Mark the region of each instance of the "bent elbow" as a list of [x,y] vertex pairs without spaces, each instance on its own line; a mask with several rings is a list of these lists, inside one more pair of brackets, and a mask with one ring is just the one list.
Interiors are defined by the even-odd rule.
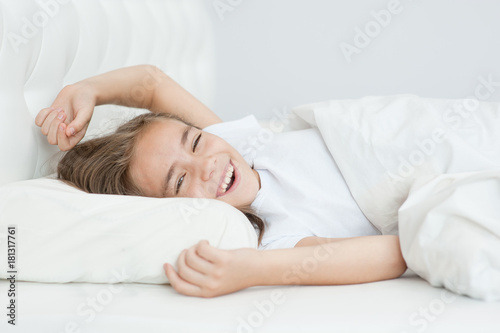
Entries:
[[393,268],[394,272],[394,278],[398,278],[402,276],[406,271],[407,270],[407,266],[405,261],[401,256],[400,260],[397,260],[394,264]]
[[392,258],[392,271],[394,278],[397,278],[404,274],[407,269],[407,265],[403,257],[398,236],[393,236],[393,241],[391,245],[393,249],[391,252],[393,253]]

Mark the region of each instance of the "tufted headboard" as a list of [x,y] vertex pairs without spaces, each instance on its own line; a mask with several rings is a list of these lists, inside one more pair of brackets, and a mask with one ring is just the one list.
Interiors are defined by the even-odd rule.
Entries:
[[[36,178],[52,173],[54,169],[49,160],[60,150],[55,146],[51,146],[34,123],[34,118],[40,109],[50,106],[57,94],[64,86],[88,77],[122,67],[145,63],[155,65],[164,71],[206,104],[211,105],[213,96],[214,56],[211,22],[201,1],[163,0],[92,0],[24,0],[20,1],[0,0],[0,185],[15,181]],[[97,134],[115,125],[109,119],[123,118],[126,114],[141,112],[116,106],[98,106],[86,135]]]

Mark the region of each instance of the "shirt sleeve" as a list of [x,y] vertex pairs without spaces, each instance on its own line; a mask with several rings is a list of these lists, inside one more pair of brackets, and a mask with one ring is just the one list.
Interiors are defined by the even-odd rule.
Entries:
[[216,135],[223,139],[238,151],[249,165],[252,164],[254,156],[254,150],[249,148],[254,146],[255,141],[259,139],[259,135],[263,129],[257,120],[254,115],[250,115],[237,120],[213,124],[204,128],[203,131]]

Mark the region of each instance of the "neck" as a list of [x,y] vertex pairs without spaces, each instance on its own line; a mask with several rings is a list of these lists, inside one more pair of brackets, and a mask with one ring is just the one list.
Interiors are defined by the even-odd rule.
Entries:
[[254,173],[258,181],[259,185],[259,190],[261,189],[261,185],[260,176],[258,172],[254,169],[251,170],[254,172]]

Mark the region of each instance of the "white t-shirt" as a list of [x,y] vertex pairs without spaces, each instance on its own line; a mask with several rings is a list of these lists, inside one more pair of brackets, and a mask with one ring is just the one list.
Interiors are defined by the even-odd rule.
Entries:
[[365,217],[354,200],[335,162],[323,140],[317,128],[275,133],[268,129],[262,128],[255,117],[251,115],[238,120],[211,125],[203,129],[222,138],[238,150],[249,164],[254,166],[260,177],[261,187],[252,205],[256,212],[266,223],[266,227],[260,248],[265,249],[292,248],[303,238],[313,236],[335,238],[375,235],[381,234]]

